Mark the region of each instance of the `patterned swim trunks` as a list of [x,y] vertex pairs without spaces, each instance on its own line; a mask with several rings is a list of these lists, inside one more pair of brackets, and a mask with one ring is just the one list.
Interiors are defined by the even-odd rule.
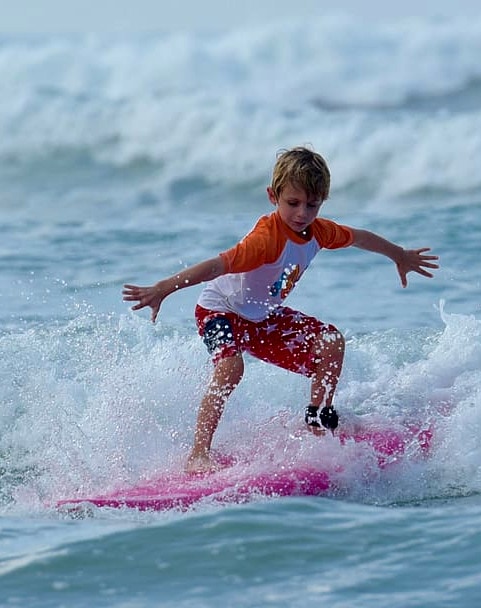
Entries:
[[215,364],[221,359],[244,351],[261,360],[309,377],[315,372],[316,363],[313,353],[313,342],[320,336],[339,332],[336,327],[288,307],[279,307],[261,322],[248,321],[235,313],[212,311],[196,305],[195,316],[199,332]]

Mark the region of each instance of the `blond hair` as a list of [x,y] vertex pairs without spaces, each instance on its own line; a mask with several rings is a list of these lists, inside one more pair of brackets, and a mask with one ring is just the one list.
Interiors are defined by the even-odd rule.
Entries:
[[289,150],[282,150],[278,153],[276,162],[273,171],[271,186],[276,196],[279,196],[288,183],[297,188],[303,189],[309,197],[313,197],[317,199],[324,200],[328,198],[330,186],[330,173],[326,162],[321,155],[305,147],[296,147]]

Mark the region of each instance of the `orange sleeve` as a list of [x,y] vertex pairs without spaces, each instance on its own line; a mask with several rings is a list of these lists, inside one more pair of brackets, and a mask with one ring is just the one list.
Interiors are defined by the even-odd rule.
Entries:
[[354,238],[352,230],[347,226],[339,224],[324,218],[317,218],[313,225],[313,234],[321,248],[334,249],[346,247],[352,245]]
[[280,232],[277,224],[274,220],[273,215],[261,217],[252,230],[236,245],[227,251],[219,253],[224,262],[228,273],[234,273],[247,272],[256,269],[264,264],[274,262],[280,254],[285,243],[285,239]]

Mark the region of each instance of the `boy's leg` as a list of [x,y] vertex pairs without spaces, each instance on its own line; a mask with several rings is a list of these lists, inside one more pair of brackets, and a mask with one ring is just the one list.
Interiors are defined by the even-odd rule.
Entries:
[[311,394],[311,402],[305,411],[305,421],[310,431],[317,435],[324,435],[327,427],[333,430],[338,426],[338,416],[332,405],[333,398],[342,369],[345,346],[344,338],[335,327],[329,326],[330,331],[317,336],[314,342],[313,352],[314,358],[314,371],[312,375]]
[[311,405],[318,408],[326,406],[331,407],[334,395],[342,369],[345,347],[345,341],[341,333],[332,326],[332,331],[317,336],[313,346],[314,361],[315,367],[312,377],[311,394]]
[[249,340],[244,346],[249,353],[265,361],[307,376],[312,379],[311,392],[311,402],[305,413],[314,418],[317,426],[321,426],[318,421],[318,414],[323,407],[331,408],[334,395],[342,369],[345,345],[344,338],[335,326],[323,322],[313,317],[283,306],[267,318],[265,322],[255,324],[249,331]]
[[212,440],[224,408],[225,403],[232,392],[242,379],[244,368],[242,353],[237,354],[221,359],[216,363],[213,375],[202,400],[198,413],[193,447],[186,466],[186,471],[203,471],[212,469],[213,465],[209,456]]

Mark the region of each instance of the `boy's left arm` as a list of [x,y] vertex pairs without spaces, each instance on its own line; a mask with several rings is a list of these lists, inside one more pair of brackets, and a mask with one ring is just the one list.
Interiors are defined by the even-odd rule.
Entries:
[[405,249],[370,231],[351,228],[354,239],[352,245],[362,249],[388,256],[396,265],[401,281],[402,287],[407,287],[407,273],[413,271],[431,279],[434,275],[425,268],[436,269],[440,266],[434,261],[438,260],[438,256],[434,255],[425,255],[431,248],[422,248],[413,250]]

